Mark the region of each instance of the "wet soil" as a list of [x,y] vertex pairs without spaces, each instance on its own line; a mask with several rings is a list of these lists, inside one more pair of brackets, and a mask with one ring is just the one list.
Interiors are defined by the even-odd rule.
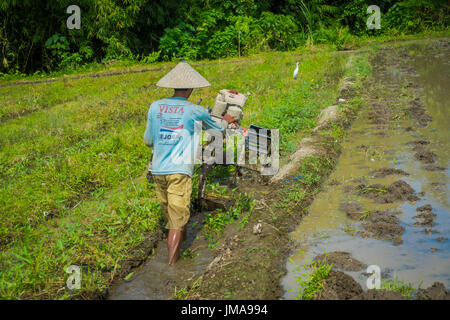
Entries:
[[432,117],[426,113],[426,109],[422,102],[421,102],[420,98],[415,98],[414,100],[410,101],[410,103],[411,107],[407,109],[407,112],[409,112],[410,116],[416,120],[417,120],[418,125],[423,128],[428,126],[429,122],[433,121],[432,120]]
[[436,282],[432,285],[432,286],[426,289],[419,289],[417,295],[417,299],[420,300],[450,300],[450,293],[445,287],[442,283]]
[[377,203],[393,203],[397,201],[416,201],[420,199],[415,195],[414,190],[409,184],[402,180],[398,180],[393,183],[386,188],[386,187],[380,184],[367,185],[363,184],[358,185],[355,189],[358,194],[365,197],[373,199]]
[[426,149],[422,146],[418,146],[413,149],[416,152],[414,156],[415,156],[416,159],[423,162],[427,164],[431,164],[435,162],[436,158],[436,154],[433,152]]
[[335,268],[346,271],[359,271],[363,270],[366,266],[365,264],[359,261],[352,257],[350,253],[341,251],[331,252],[326,254],[322,254],[315,257],[314,261],[321,264],[332,264],[334,269]]
[[394,168],[385,167],[383,168],[382,168],[369,172],[369,175],[375,178],[382,178],[391,175],[400,175],[407,176],[410,174],[400,169]]
[[352,300],[405,300],[405,298],[399,293],[395,291],[388,290],[382,289],[376,290],[378,289],[370,289],[356,296],[352,297]]
[[[322,283],[323,284],[322,291],[316,295],[315,300],[405,300],[406,298],[398,292],[393,290],[379,289],[370,289],[364,292],[361,285],[351,276],[342,271],[334,270],[337,268],[346,271],[361,271],[365,266],[363,263],[355,259],[347,252],[337,252],[331,252],[326,255],[322,254],[315,257],[314,261],[323,264],[329,264],[333,263],[333,267],[328,276]],[[418,289],[414,298],[418,300],[450,300],[450,294],[442,283],[437,282],[425,289]]]
[[[315,300],[403,300],[407,299],[403,295],[396,291],[383,289],[370,289],[366,291],[363,291],[362,286],[349,275],[343,272],[331,270],[328,278],[323,281],[323,290],[316,296]],[[412,299],[423,300],[450,300],[450,293],[441,282],[435,282],[433,285],[425,289],[418,289],[416,296]]]
[[[199,276],[207,266],[214,256],[214,252],[208,248],[208,243],[198,236],[203,223],[204,218],[208,211],[199,213],[193,212],[188,224],[187,235],[187,239],[182,244],[180,252],[180,258],[176,264],[172,266],[168,266],[167,245],[167,230],[161,232],[159,238],[153,243],[147,243],[153,247],[148,248],[150,258],[143,265],[134,265],[133,274],[129,280],[113,284],[109,290],[107,299],[114,300],[145,299],[171,299],[174,294],[174,288],[176,287],[180,289],[188,287],[194,278]],[[217,202],[208,200],[209,206]],[[224,205],[228,205],[228,202],[224,201]]]
[[428,204],[417,208],[416,210],[418,213],[417,215],[413,217],[413,218],[418,221],[414,223],[413,226],[434,227],[434,220],[436,219],[437,215],[432,212],[432,206]]
[[357,220],[359,219],[365,214],[364,209],[360,203],[356,202],[350,202],[346,203],[342,203],[339,207],[339,210],[345,212],[350,219]]
[[[368,104],[371,106],[372,110],[370,111],[368,116],[371,124],[386,124],[390,121],[392,120],[392,111],[387,105],[378,103],[370,103],[372,104]],[[386,127],[384,126],[376,126],[375,129],[386,129]]]
[[424,170],[431,171],[444,171],[448,169],[449,168],[433,165],[429,166],[425,166],[424,169]]
[[378,240],[391,241],[394,245],[398,245],[403,244],[402,235],[405,230],[405,228],[401,226],[397,215],[399,214],[387,211],[374,211],[376,212],[371,212],[362,224],[363,230],[357,232],[362,238],[373,238]]
[[347,300],[362,293],[363,291],[361,285],[356,282],[351,276],[339,271],[331,270],[327,279],[323,283],[322,292],[314,299],[319,300]]
[[[448,293],[445,288],[449,286],[449,254],[448,237],[450,221],[448,214],[450,207],[448,199],[449,173],[448,166],[450,159],[447,151],[449,140],[447,120],[449,116],[446,105],[450,98],[449,77],[449,52],[447,39],[445,47],[439,42],[394,50],[388,49],[376,54],[372,64],[374,77],[378,82],[376,86],[368,88],[366,106],[353,124],[348,137],[344,143],[337,167],[323,191],[316,196],[309,209],[309,214],[291,235],[303,253],[295,253],[287,264],[288,274],[283,280],[284,288],[295,288],[294,277],[296,268],[323,251],[334,257],[335,252],[345,252],[346,257],[354,256],[361,264],[375,264],[386,270],[390,270],[389,275],[382,272],[382,279],[395,277],[417,286],[422,281],[428,288],[419,290],[416,298],[420,300],[426,291],[432,299],[445,299]],[[386,290],[365,290],[365,282],[359,277],[365,273],[345,272],[363,288],[359,294],[353,294],[359,289],[343,275],[331,274],[330,289],[319,296],[324,299],[404,299],[398,292]],[[429,59],[428,52],[443,51],[443,58],[438,61]],[[285,298],[294,298],[286,290]],[[342,288],[350,294],[336,292]],[[334,272],[346,271],[333,268]]]
[[[420,270],[420,263],[430,261],[432,267],[442,267],[436,271],[439,281],[448,269],[439,258],[432,260],[423,252],[431,250],[429,245],[418,248],[416,235],[426,233],[427,238],[438,232],[447,233],[446,229],[437,230],[425,227],[421,232],[411,233],[409,229],[415,221],[409,214],[410,221],[402,221],[404,215],[411,211],[418,215],[427,214],[415,209],[431,202],[438,221],[446,207],[440,198],[445,191],[445,185],[431,186],[441,180],[433,174],[446,175],[440,171],[426,171],[409,163],[415,162],[411,148],[417,145],[427,146],[425,150],[436,154],[436,166],[443,167],[443,154],[437,147],[436,141],[416,128],[429,128],[439,119],[428,113],[426,101],[422,96],[420,102],[411,102],[406,108],[399,106],[399,92],[407,87],[414,94],[420,95],[421,85],[410,79],[402,86],[397,69],[415,78],[419,73],[409,66],[412,57],[403,51],[404,58],[400,58],[398,53],[384,50],[377,57],[373,65],[375,77],[386,84],[376,94],[368,90],[363,97],[367,102],[366,126],[358,126],[351,135],[357,142],[350,149],[359,156],[363,155],[365,162],[357,161],[354,155],[338,161],[347,161],[345,171],[337,171],[326,185],[332,190],[331,194],[315,193],[329,171],[320,172],[322,180],[312,185],[304,185],[305,196],[287,207],[279,206],[287,200],[284,190],[292,190],[303,182],[289,180],[269,185],[256,179],[240,180],[238,192],[252,194],[256,202],[255,207],[245,227],[241,229],[237,223],[228,225],[222,238],[216,248],[199,247],[197,259],[183,259],[173,274],[167,271],[165,241],[161,241],[148,263],[153,266],[150,270],[137,270],[128,287],[122,287],[113,298],[163,299],[172,298],[174,286],[188,288],[188,299],[278,299],[287,295],[283,288],[292,288],[295,281],[289,280],[289,287],[284,284],[285,269],[292,280],[292,266],[286,266],[286,258],[298,249],[311,244],[305,239],[312,234],[315,248],[320,251],[309,257],[317,256],[324,246],[330,254],[325,258],[343,269],[353,270],[366,264],[379,264],[383,267],[392,266],[392,270],[421,271],[425,276],[433,275],[428,264]],[[361,282],[351,271],[341,272],[335,267],[325,281],[322,293],[316,299],[398,299],[398,293],[382,290],[364,292]],[[334,165],[339,154],[338,141],[317,133],[311,141],[314,150],[320,150],[317,155]],[[351,81],[347,81],[341,91],[342,96],[349,99],[357,93],[351,86]],[[433,238],[433,248],[443,249],[433,253],[436,258],[447,252],[444,241],[440,242]],[[183,249],[196,249],[200,244],[195,234],[187,234],[192,240]],[[418,184],[415,179],[418,171],[433,175],[427,177],[425,184]],[[411,144],[404,150],[400,147],[413,139],[431,142]],[[342,229],[342,222],[357,231],[350,234]],[[350,113],[345,117],[345,126],[350,125],[354,115]],[[435,197],[439,200],[420,199],[417,194]],[[317,199],[329,207],[313,207]],[[398,63],[396,70],[388,69],[391,62]],[[376,143],[390,141],[392,145],[383,144],[379,148]],[[412,266],[405,263],[407,258],[414,261]],[[304,256],[292,260],[304,261]],[[343,176],[345,172],[351,172],[351,176]],[[387,154],[382,150],[394,150]],[[407,101],[416,101],[413,96]],[[398,170],[389,170],[392,165]],[[384,81],[386,76],[392,81]],[[351,192],[341,192],[346,188]],[[160,293],[156,288],[164,288]],[[398,181],[399,175],[405,176]],[[388,161],[385,154],[391,157]]]

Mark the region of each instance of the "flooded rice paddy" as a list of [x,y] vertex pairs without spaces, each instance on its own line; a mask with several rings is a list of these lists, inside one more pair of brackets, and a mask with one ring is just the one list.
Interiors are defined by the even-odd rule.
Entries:
[[366,291],[366,266],[375,265],[380,267],[382,280],[399,279],[418,287],[424,288],[441,281],[448,289],[450,285],[450,206],[448,192],[450,181],[450,156],[448,149],[450,138],[448,123],[450,116],[450,56],[449,43],[442,40],[398,48],[387,48],[376,53],[372,62],[375,81],[368,90],[367,98],[345,139],[337,166],[310,207],[309,212],[291,235],[297,249],[286,264],[288,272],[282,283],[285,290],[284,299],[296,299],[298,285],[295,280],[304,270],[304,265],[323,252],[345,251],[365,265],[357,271],[347,271]]

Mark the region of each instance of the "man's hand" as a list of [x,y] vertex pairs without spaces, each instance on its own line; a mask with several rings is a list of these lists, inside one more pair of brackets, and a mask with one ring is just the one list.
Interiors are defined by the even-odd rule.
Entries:
[[223,118],[223,120],[227,121],[228,124],[232,123],[236,121],[237,120],[230,115],[229,114],[225,114]]

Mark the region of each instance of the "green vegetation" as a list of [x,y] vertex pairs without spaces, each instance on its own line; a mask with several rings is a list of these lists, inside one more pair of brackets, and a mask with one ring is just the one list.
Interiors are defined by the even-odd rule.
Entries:
[[210,242],[210,247],[214,247],[214,246],[218,239],[222,234],[225,227],[229,224],[235,221],[240,219],[240,226],[242,227],[245,225],[254,206],[254,202],[250,196],[246,194],[239,193],[239,194],[234,195],[235,201],[235,205],[225,212],[223,212],[219,209],[215,212],[206,214],[204,222],[204,226],[205,236]]
[[68,6],[74,4],[67,0],[56,0],[44,5],[38,1],[3,0],[0,5],[0,71],[8,78],[24,74],[40,76],[44,73],[61,70],[67,73],[77,68],[86,69],[92,64],[105,63],[109,61],[132,61],[146,64],[162,61],[185,59],[213,59],[249,55],[262,51],[283,50],[293,50],[305,46],[329,43],[339,50],[357,46],[361,39],[372,37],[401,37],[405,35],[441,31],[447,32],[449,24],[449,6],[446,0],[381,0],[376,3],[381,9],[381,30],[369,30],[365,24],[368,18],[367,7],[374,4],[369,0],[286,0],[282,1],[234,0],[190,0],[181,2],[172,0],[84,0],[76,2],[81,11],[81,29],[67,29],[66,22],[69,16],[66,12]]
[[173,299],[180,300],[185,300],[186,298],[187,292],[188,294],[187,288],[183,288],[177,289],[175,286],[174,291]]
[[[145,173],[151,151],[144,146],[142,136],[145,128],[146,114],[150,103],[172,93],[167,89],[156,89],[152,84],[175,64],[161,64],[161,69],[150,72],[117,75],[109,77],[71,79],[59,78],[54,82],[20,86],[0,87],[1,118],[0,137],[0,205],[4,217],[0,223],[0,296],[6,298],[67,298],[81,295],[87,297],[103,292],[112,280],[130,273],[121,266],[123,261],[141,259],[146,255],[145,246],[153,235],[161,229],[162,216],[152,185],[147,184]],[[252,94],[245,108],[244,127],[252,123],[273,128],[282,128],[281,151],[287,153],[295,148],[296,141],[310,132],[320,111],[333,102],[336,96],[337,79],[341,74],[347,57],[336,56],[324,46],[292,53],[277,52],[260,54],[227,63],[203,63],[195,66],[214,86],[195,92],[191,100],[196,101],[202,95],[205,105],[212,105],[218,90],[222,88],[235,88]],[[82,289],[71,293],[64,287],[68,275],[65,271],[68,265],[82,266]],[[241,228],[248,222],[251,201],[243,201],[242,206],[229,214],[233,217],[239,215]],[[301,80],[292,81],[292,68],[300,60]],[[213,184],[209,192],[223,195],[224,189]],[[211,219],[212,230],[223,222]],[[284,111],[295,117],[282,117]],[[228,219],[226,213],[222,213],[224,221]],[[217,172],[217,176],[223,176],[225,172]]]
[[408,299],[413,299],[417,291],[411,284],[399,279],[396,276],[394,279],[390,281],[386,280],[383,280],[381,284],[381,288],[380,289],[390,290],[395,291],[399,293],[403,296]]
[[312,261],[311,263],[307,260],[304,266],[305,272],[295,277],[295,281],[299,286],[298,290],[298,294],[296,297],[297,300],[311,300],[317,297],[322,292],[324,280],[328,278],[330,272],[333,266],[332,264],[321,263],[316,261]]

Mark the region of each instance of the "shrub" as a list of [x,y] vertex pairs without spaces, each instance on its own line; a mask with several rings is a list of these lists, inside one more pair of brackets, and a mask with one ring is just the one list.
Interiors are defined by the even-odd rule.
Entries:
[[394,29],[404,32],[410,33],[423,31],[428,28],[435,29],[440,29],[448,25],[448,7],[443,5],[442,1],[408,0],[406,1],[402,1],[395,4],[389,9],[384,18],[387,29]]
[[180,58],[193,59],[197,58],[199,49],[194,38],[194,27],[189,24],[182,23],[176,27],[172,28],[166,28],[164,34],[161,38],[159,47],[163,55],[163,60],[170,60],[176,58]]
[[329,43],[335,45],[336,49],[338,50],[342,50],[351,37],[351,35],[348,27],[336,26],[337,27],[325,29],[327,28],[321,28],[318,35],[317,40],[318,42],[322,42]]

